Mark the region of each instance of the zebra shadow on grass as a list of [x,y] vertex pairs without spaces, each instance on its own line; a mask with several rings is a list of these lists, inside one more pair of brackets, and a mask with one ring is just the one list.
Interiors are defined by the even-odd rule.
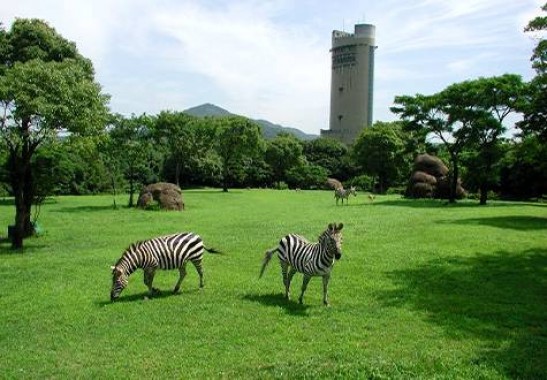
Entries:
[[202,291],[199,289],[188,289],[174,294],[173,290],[160,290],[151,295],[146,291],[141,293],[128,295],[126,296],[122,295],[114,301],[110,301],[110,299],[106,299],[98,302],[99,306],[103,306],[116,303],[144,302],[148,301],[152,301],[156,299],[161,299],[171,297],[175,297],[179,296],[184,297],[185,294],[192,293],[196,293]]
[[287,300],[283,294],[279,293],[272,293],[270,294],[247,294],[242,297],[245,300],[254,302],[259,303],[266,306],[279,307],[283,308],[287,313],[287,314],[299,316],[307,316],[307,309],[310,307],[292,300]]

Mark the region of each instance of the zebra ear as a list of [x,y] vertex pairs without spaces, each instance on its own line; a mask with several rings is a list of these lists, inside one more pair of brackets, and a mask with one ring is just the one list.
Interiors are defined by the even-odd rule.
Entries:
[[335,228],[335,224],[331,223],[329,223],[328,228],[329,231],[334,229]]
[[342,230],[343,226],[343,223],[340,223],[336,229],[338,230]]

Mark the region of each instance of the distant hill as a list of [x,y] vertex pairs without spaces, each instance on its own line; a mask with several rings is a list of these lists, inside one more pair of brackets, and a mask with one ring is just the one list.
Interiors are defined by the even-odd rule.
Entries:
[[[298,138],[302,140],[312,140],[318,137],[317,135],[309,134],[305,133],[298,129],[279,125],[266,120],[249,118],[261,126],[262,134],[265,139],[272,139],[280,133],[284,132],[293,134]],[[183,112],[196,117],[204,117],[208,116],[215,117],[229,116],[234,114],[222,108],[210,103],[206,103],[195,107],[190,108],[184,111]]]

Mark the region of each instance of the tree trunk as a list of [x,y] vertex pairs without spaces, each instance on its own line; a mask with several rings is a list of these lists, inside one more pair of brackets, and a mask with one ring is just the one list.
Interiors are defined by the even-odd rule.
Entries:
[[16,211],[15,216],[15,225],[13,230],[12,243],[12,249],[23,250],[23,239],[32,235],[34,231],[31,221],[31,211],[34,198],[34,191],[31,164],[31,158],[36,146],[31,144],[30,135],[30,129],[31,123],[30,118],[24,118],[21,123],[21,145],[10,146],[10,180],[14,194]]
[[113,195],[113,208],[116,209],[117,209],[116,196],[117,195],[115,178],[113,173],[111,173],[111,184]]
[[452,166],[453,166],[451,182],[450,182],[449,203],[455,203],[456,201],[457,188],[459,173],[458,161],[456,157],[452,156]]
[[181,165],[177,158],[176,162],[175,171],[175,179],[176,185],[180,187],[180,174],[181,170],[180,167]]
[[32,176],[30,168],[30,160],[27,160],[27,155],[20,156],[17,151],[10,152],[11,158],[10,173],[12,190],[14,195],[16,211],[15,214],[15,224],[12,237],[12,248],[18,250],[23,250],[23,239],[33,234],[33,228],[30,217],[33,197],[32,182]]
[[487,200],[488,186],[483,181],[480,186],[480,205],[485,205],[487,204]]
[[128,206],[129,208],[133,208],[134,206],[134,181],[131,179],[129,182],[129,199]]

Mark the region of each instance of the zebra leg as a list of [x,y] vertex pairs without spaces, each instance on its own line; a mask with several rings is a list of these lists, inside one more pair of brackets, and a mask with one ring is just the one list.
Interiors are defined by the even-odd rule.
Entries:
[[303,282],[302,287],[301,294],[299,298],[299,303],[302,304],[303,304],[303,297],[306,290],[309,282],[311,278],[311,276],[304,274]]
[[186,275],[186,262],[184,262],[182,266],[179,269],[179,278],[176,284],[174,289],[174,293],[178,293],[180,289],[181,284]]
[[290,293],[290,282],[288,276],[288,271],[289,265],[286,261],[280,260],[281,269],[283,281],[284,287],[285,285],[285,296],[288,300],[289,299]]
[[204,287],[204,274],[202,266],[202,260],[200,259],[198,260],[192,261],[192,263],[196,269],[197,272],[199,276],[199,285],[200,289]]
[[297,271],[294,267],[290,267],[289,272],[287,275],[286,284],[286,298],[289,299],[290,297],[290,285],[293,277]]
[[147,287],[148,287],[149,293],[151,295],[155,293],[159,292],[159,289],[155,288],[154,289],[152,285],[155,274],[156,269],[157,268],[153,267],[152,268],[148,268],[144,269],[144,282]]
[[324,274],[326,275],[322,276],[323,284],[323,303],[325,306],[329,306],[328,297],[328,283],[330,278],[330,274]]

